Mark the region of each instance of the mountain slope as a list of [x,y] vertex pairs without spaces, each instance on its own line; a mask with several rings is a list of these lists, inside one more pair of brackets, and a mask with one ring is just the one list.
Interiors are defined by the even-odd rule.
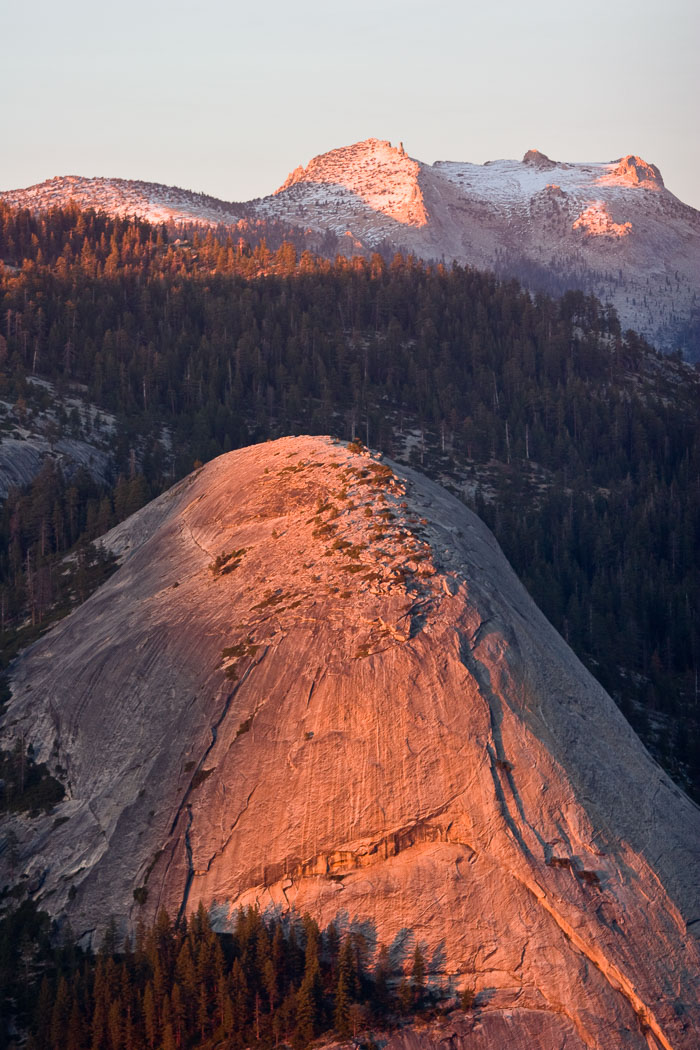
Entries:
[[529,150],[522,160],[496,160],[481,165],[440,160],[431,166],[407,156],[402,144],[396,149],[384,140],[370,139],[314,157],[307,166],[295,169],[273,195],[242,205],[229,204],[198,194],[153,184],[114,179],[57,178],[29,189],[1,192],[0,198],[15,206],[43,210],[69,201],[122,215],[135,213],[151,220],[235,226],[244,217],[283,224],[297,230],[302,243],[324,252],[323,237],[330,235],[328,253],[382,250],[389,253],[401,249],[428,260],[455,261],[523,280],[530,287],[555,293],[579,288],[615,305],[624,328],[632,327],[663,350],[683,349],[691,359],[700,357],[697,298],[700,287],[700,213],[678,200],[664,185],[659,168],[632,154],[607,163],[576,163],[553,161],[538,150]]
[[80,609],[22,656],[13,668],[11,701],[4,724],[5,746],[22,735],[65,782],[68,798],[52,815],[13,822],[27,884],[47,908],[68,914],[79,934],[102,926],[109,912],[151,915],[163,904],[174,914],[206,902],[222,927],[240,904],[308,910],[320,921],[362,922],[371,940],[391,944],[397,962],[420,942],[434,980],[475,985],[486,1013],[509,1019],[529,1047],[688,1048],[698,1045],[700,960],[690,928],[700,917],[698,811],[653,763],[613,704],[532,604],[483,524],[443,490],[408,469],[383,464],[323,438],[296,438],[244,449],[215,460],[110,533],[105,541],[124,558],[121,570]]
[[[30,401],[33,397],[31,418],[25,402],[18,407],[0,399],[0,501],[4,500],[12,487],[26,486],[36,477],[47,460],[52,460],[59,464],[66,476],[71,477],[77,470],[84,469],[98,482],[105,483],[112,469],[112,449],[114,440],[115,422],[113,417],[104,417],[97,407],[80,398],[74,397],[61,404],[52,383],[34,378],[27,384]],[[66,408],[74,412],[72,433],[62,432],[58,419],[57,406],[66,414]]]
[[499,160],[480,165],[458,162],[436,162],[432,166],[409,159],[402,148],[372,139],[316,158],[304,169],[297,169],[275,194],[259,202],[259,214],[350,235],[368,248],[382,242],[394,243],[424,258],[451,260],[522,277],[527,282],[553,291],[579,287],[613,303],[625,327],[633,327],[666,350],[678,346],[680,327],[690,316],[697,298],[700,268],[700,213],[678,201],[665,187],[658,168],[631,154],[611,163],[557,163],[533,149],[521,161]]
[[244,216],[241,206],[203,194],[155,183],[117,178],[70,176],[59,176],[27,188],[1,192],[0,198],[12,206],[42,211],[72,203],[81,208],[93,208],[117,216],[138,216],[152,223],[170,222],[183,223],[194,222],[205,225],[235,224]]

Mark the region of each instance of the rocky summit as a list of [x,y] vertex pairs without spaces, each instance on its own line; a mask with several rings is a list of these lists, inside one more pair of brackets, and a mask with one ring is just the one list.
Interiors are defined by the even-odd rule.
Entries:
[[[700,1043],[700,955],[694,934],[700,927],[700,813],[653,762],[617,709],[530,600],[486,527],[446,491],[405,467],[326,438],[290,438],[222,455],[106,535],[122,566],[89,600],[15,661],[11,699],[3,721],[4,747],[22,736],[65,785],[66,798],[46,816],[4,818],[17,835],[16,872],[40,904],[88,939],[111,915],[151,918],[162,905],[174,916],[205,904],[223,930],[241,905],[308,911],[321,923],[360,924],[373,945],[387,944],[397,971],[408,966],[416,943],[424,949],[429,981],[448,990],[474,989],[477,1011],[454,1025],[450,1043],[457,1048],[695,1050]],[[393,1037],[397,1050],[437,1046],[446,1035],[429,1027]]]

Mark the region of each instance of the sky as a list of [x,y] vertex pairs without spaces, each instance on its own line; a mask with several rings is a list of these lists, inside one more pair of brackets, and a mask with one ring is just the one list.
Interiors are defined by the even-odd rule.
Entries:
[[196,4],[179,0],[124,0],[111,5],[84,0],[0,0],[0,67],[4,73],[0,103],[0,189],[20,188],[60,174],[115,176],[175,185],[231,200],[244,200],[274,192],[292,169],[320,153],[370,137],[402,141],[409,155],[426,162],[449,159],[481,163],[538,149],[559,161],[609,161],[631,152],[660,167],[667,187],[684,201],[700,209],[700,4],[695,0],[593,0],[576,4],[546,0],[436,0],[429,6],[426,0],[294,0],[201,0]]

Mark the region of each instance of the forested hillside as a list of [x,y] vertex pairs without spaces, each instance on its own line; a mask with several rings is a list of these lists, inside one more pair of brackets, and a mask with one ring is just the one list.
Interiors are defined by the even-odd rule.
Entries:
[[[411,933],[404,944],[380,948],[358,927],[341,932],[333,923],[323,932],[309,915],[285,920],[250,909],[238,911],[231,934],[214,934],[204,907],[174,925],[163,910],[152,928],[139,925],[134,943],[118,944],[112,923],[97,955],[82,952],[67,940],[58,949],[50,944],[47,918],[27,903],[0,923],[0,1002],[12,1003],[16,1021],[28,1030],[30,1050],[84,1050],[88,1047],[127,1050],[225,1047],[234,1050],[254,1044],[266,1048],[285,1044],[301,1050],[323,1032],[346,1038],[362,1033],[370,1026],[391,1027],[406,1015],[435,1012],[435,1002],[451,990],[426,981],[427,961]],[[0,1049],[13,1046],[4,1017],[0,1021]],[[474,995],[468,988],[460,995],[460,1006],[469,1010]],[[390,978],[398,965],[407,975],[400,983]]]
[[85,578],[59,564],[58,555],[90,540],[201,462],[231,448],[285,434],[311,432],[356,437],[447,482],[486,519],[535,600],[620,705],[654,753],[680,783],[700,797],[698,665],[700,654],[700,437],[697,374],[677,360],[660,357],[632,332],[622,333],[614,312],[580,293],[534,298],[515,283],[460,267],[429,267],[402,256],[322,260],[285,243],[276,249],[194,232],[173,239],[164,228],[68,209],[37,217],[1,206],[0,213],[0,397],[10,418],[42,412],[53,395],[31,379],[49,379],[54,385],[59,430],[81,423],[60,410],[61,398],[77,393],[116,417],[114,476],[106,487],[80,474],[68,480],[48,464],[27,491],[12,491],[2,512],[0,579],[5,660],[31,631],[41,629],[59,603],[77,599]]

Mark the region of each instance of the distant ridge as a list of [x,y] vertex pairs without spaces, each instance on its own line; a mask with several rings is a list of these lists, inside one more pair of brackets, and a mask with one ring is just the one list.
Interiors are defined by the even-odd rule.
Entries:
[[120,214],[138,214],[152,221],[235,226],[242,218],[278,221],[309,234],[332,234],[330,251],[360,252],[405,250],[427,261],[459,262],[521,279],[527,286],[556,294],[577,287],[615,306],[624,328],[633,327],[664,351],[681,349],[691,358],[700,358],[700,329],[698,299],[700,288],[700,213],[674,196],[665,186],[659,168],[632,153],[605,163],[558,162],[533,148],[520,160],[495,160],[481,165],[443,160],[429,165],[408,156],[402,145],[372,138],[327,152],[294,170],[274,194],[239,205],[161,185],[117,179],[60,177],[24,190],[5,191],[0,198],[12,205],[42,210],[70,201]]
[[13,206],[42,211],[72,203],[82,208],[92,208],[120,216],[138,216],[152,223],[169,222],[194,222],[206,225],[234,224],[244,217],[245,210],[243,206],[223,201],[211,196],[157,183],[117,178],[86,177],[71,175],[55,177],[25,189],[1,192],[0,199]]

